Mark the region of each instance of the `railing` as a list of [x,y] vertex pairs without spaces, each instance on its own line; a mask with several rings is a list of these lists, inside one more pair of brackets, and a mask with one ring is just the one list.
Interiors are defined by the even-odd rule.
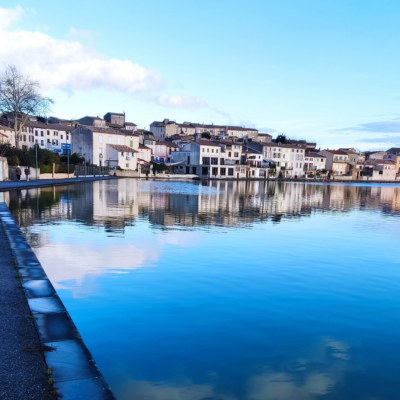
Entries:
[[83,176],[100,176],[109,175],[109,173],[110,167],[98,166],[97,166],[75,165],[75,175],[76,177]]

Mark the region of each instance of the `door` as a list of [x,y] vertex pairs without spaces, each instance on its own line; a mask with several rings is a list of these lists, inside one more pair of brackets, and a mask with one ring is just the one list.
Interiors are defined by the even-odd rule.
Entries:
[[186,174],[189,174],[189,170],[190,170],[188,166],[186,166]]

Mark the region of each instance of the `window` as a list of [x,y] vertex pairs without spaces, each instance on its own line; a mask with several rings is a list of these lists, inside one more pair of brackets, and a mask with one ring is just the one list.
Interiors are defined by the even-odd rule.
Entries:
[[246,170],[242,169],[239,171],[243,174],[246,172],[244,171]]
[[51,141],[48,137],[47,142],[47,143],[51,143]]
[[234,169],[232,168],[228,168],[228,176],[233,176],[234,174]]
[[111,145],[112,141],[112,137],[110,136],[108,136],[108,143],[110,143]]
[[218,165],[218,158],[214,157],[212,157],[211,160],[211,164],[214,165]]
[[58,131],[54,131],[54,136],[58,136]]
[[104,136],[100,135],[98,137],[98,142],[101,143],[103,142],[103,137]]
[[63,135],[60,135],[61,140],[63,140]]
[[68,142],[69,138],[69,135],[66,135],[66,139]]
[[216,153],[218,153],[218,149],[216,149]]
[[214,149],[211,149],[211,152],[214,153]]
[[208,147],[207,149],[207,153],[208,153],[210,149]]
[[41,131],[41,135],[43,138],[44,134],[44,133],[45,132]]
[[202,148],[202,152],[205,152],[205,148]]
[[41,140],[41,146],[44,146],[44,140]]
[[214,167],[212,169],[212,175],[216,176],[217,174],[218,176],[218,168]]
[[26,141],[26,135],[23,135],[23,141]]
[[208,175],[208,167],[202,167],[202,175]]
[[231,157],[231,152],[229,152],[228,155],[228,157]]
[[220,158],[220,165],[224,165],[224,159],[222,158]]
[[126,166],[126,168],[130,169],[129,168],[129,163],[127,163]]
[[133,141],[131,139],[130,144],[131,149],[133,146]]
[[35,130],[35,136],[38,136],[38,132],[39,131]]
[[234,154],[234,157],[238,157],[239,155],[238,151],[237,153],[236,151]]
[[220,174],[221,176],[225,176],[226,174],[226,168],[221,168],[220,170]]
[[207,165],[211,164],[210,163],[210,158],[208,157],[202,157],[202,164]]
[[121,152],[121,156],[124,156],[124,152]]

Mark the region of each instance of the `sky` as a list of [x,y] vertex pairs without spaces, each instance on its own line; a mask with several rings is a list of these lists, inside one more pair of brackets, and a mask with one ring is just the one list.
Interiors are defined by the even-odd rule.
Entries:
[[400,53],[397,48],[400,41],[400,2],[393,0],[221,0],[215,1],[163,0],[131,1],[116,0],[112,2],[84,1],[52,2],[37,0],[0,3],[0,70],[10,63],[40,82],[44,93],[56,101],[51,114],[63,118],[80,118],[86,115],[102,116],[107,112],[125,112],[127,120],[147,129],[152,121],[162,119],[254,127],[275,136],[282,133],[291,138],[316,141],[321,148],[352,147],[362,150],[387,148],[400,145]]

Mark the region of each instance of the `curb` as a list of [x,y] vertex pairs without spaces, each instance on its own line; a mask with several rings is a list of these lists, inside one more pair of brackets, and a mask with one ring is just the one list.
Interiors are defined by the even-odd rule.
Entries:
[[52,377],[55,386],[63,399],[86,399],[115,400],[114,396],[86,346],[65,307],[56,292],[39,261],[17,225],[5,203],[0,203],[0,218],[14,256],[30,310],[32,315],[41,345],[52,347],[55,351],[44,351],[46,365],[52,368]]

